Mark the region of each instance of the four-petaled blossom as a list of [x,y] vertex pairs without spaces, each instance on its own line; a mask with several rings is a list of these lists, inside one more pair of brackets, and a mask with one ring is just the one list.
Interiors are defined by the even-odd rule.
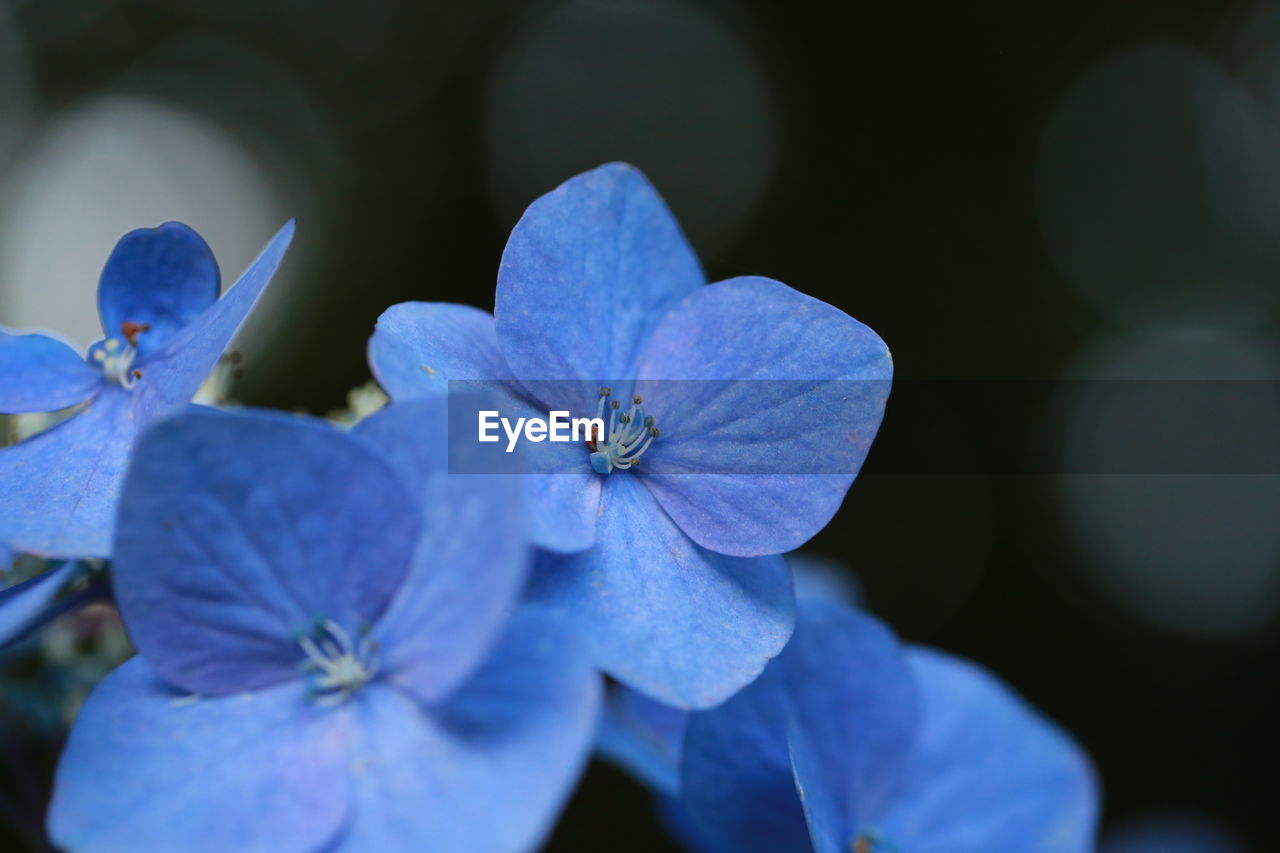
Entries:
[[720,707],[688,716],[680,752],[678,801],[686,822],[684,836],[705,853],[807,851],[819,853],[984,853],[1015,850],[1030,853],[1085,853],[1094,850],[1098,804],[1096,783],[1087,757],[1065,733],[1034,711],[993,676],[969,662],[930,649],[901,646],[880,622],[847,606],[822,600],[801,603],[795,634],[787,647],[756,681]]
[[44,334],[12,334],[0,328],[0,414],[47,412],[79,405],[82,409],[60,424],[0,452],[0,541],[20,552],[50,556],[109,557],[116,503],[129,454],[139,430],[157,417],[189,402],[223,353],[276,270],[293,236],[293,222],[286,224],[228,292],[219,300],[219,271],[208,245],[189,227],[171,221],[156,228],[133,230],[121,239],[106,262],[98,287],[98,305],[105,336],[84,359],[64,342]]
[[744,276],[710,285],[669,210],[637,169],[611,163],[570,180],[529,207],[509,238],[499,270],[494,315],[458,304],[405,303],[383,313],[369,347],[371,369],[394,401],[447,392],[449,380],[485,380],[505,387],[513,413],[544,417],[554,409],[580,417],[601,414],[607,432],[584,444],[545,443],[529,454],[530,537],[547,552],[534,571],[530,600],[580,628],[602,670],[675,706],[706,707],[721,701],[757,675],[786,642],[795,619],[790,577],[781,554],[807,541],[830,520],[859,469],[883,414],[892,365],[886,347],[871,330],[837,309],[770,279]]
[[[528,572],[527,547],[520,536],[493,536],[492,529],[522,530],[522,506],[500,480],[431,474],[434,505],[423,508],[371,445],[319,421],[268,413],[232,414],[194,407],[154,425],[142,436],[123,491],[113,566],[118,605],[139,654],[110,675],[92,694],[75,722],[57,772],[48,826],[55,844],[73,850],[293,851],[338,850],[524,851],[536,847],[583,766],[599,712],[599,677],[555,623],[531,614],[500,612],[484,600],[494,596],[505,606]],[[440,402],[426,401],[402,409],[379,430],[433,431],[445,425]]]

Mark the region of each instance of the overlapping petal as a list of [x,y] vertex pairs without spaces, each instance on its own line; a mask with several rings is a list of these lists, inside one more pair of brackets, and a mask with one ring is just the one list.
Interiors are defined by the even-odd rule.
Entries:
[[759,845],[766,837],[780,849],[814,849],[822,853],[847,853],[864,812],[878,809],[894,790],[903,756],[909,751],[916,728],[916,689],[897,640],[875,619],[831,601],[802,601],[793,639],[761,677],[723,705],[690,717],[685,738],[682,771],[684,803],[698,828],[719,850],[770,849]]
[[427,394],[446,394],[450,380],[491,380],[497,383],[510,379],[511,373],[499,349],[493,315],[473,307],[455,304],[410,302],[392,306],[381,315],[368,345],[368,360],[375,377],[383,389],[395,400],[409,399]]
[[465,469],[465,460],[449,458],[453,450],[462,455],[477,448],[469,437],[449,448],[447,435],[449,401],[442,397],[429,397],[388,406],[356,425],[355,436],[380,451],[417,493],[423,516],[422,532],[412,566],[376,632],[385,649],[381,665],[387,676],[429,703],[438,701],[469,676],[497,639],[526,582],[531,552],[526,542],[523,491],[519,478],[484,474],[450,473],[450,462]]
[[600,680],[569,637],[531,614],[518,615],[482,669],[443,705],[429,713],[406,694],[376,685],[360,701],[361,739],[352,758],[355,785],[352,821],[337,850],[429,850],[435,853],[515,853],[536,850],[573,787],[588,756],[599,715]]
[[795,636],[778,661],[792,709],[786,736],[795,779],[817,853],[845,853],[859,830],[898,793],[904,756],[911,751],[920,718],[918,686],[907,666],[903,649],[887,626],[865,613],[831,601],[811,600],[801,603]]
[[747,277],[717,283],[694,293],[669,312],[655,330],[640,362],[637,389],[663,433],[645,459],[642,474],[664,507],[695,541],[712,550],[742,556],[790,551],[804,543],[829,521],[863,462],[883,416],[893,369],[888,351],[875,332],[837,309],[770,279]]
[[[0,591],[0,648],[21,639],[45,621],[54,611],[51,607],[59,591],[76,573],[78,564],[69,561],[61,564],[42,574]],[[7,565],[4,561],[4,549],[0,547],[0,566]]]
[[706,282],[697,260],[663,200],[637,168],[613,162],[577,176],[533,203],[512,231],[499,270],[495,309],[497,332],[502,352],[515,375],[521,379],[577,380],[579,391],[576,395],[564,388],[560,399],[542,402],[575,411],[594,402],[597,383],[632,376],[642,347],[667,309]]
[[0,540],[22,552],[46,556],[109,557],[117,498],[135,433],[135,418],[129,395],[118,387],[107,387],[83,411],[52,428],[0,451]]
[[689,712],[660,703],[634,690],[617,684],[608,695],[597,749],[601,755],[626,770],[657,793],[667,796],[675,796],[679,788],[679,758]]
[[257,692],[213,698],[190,696],[167,685],[141,658],[134,658],[115,671],[91,694],[74,725],[59,764],[48,819],[50,837],[60,848],[88,853],[146,850],[282,852],[321,850],[345,822],[349,798],[348,767],[352,722],[349,714],[318,707],[308,701],[299,683],[290,683]]
[[69,345],[51,336],[39,334],[12,334],[0,328],[0,413],[51,412],[77,404],[89,398],[103,384],[102,372],[93,367]]
[[555,613],[582,631],[599,666],[614,677],[667,703],[685,708],[709,706],[721,701],[752,680],[787,641],[793,625],[794,607],[789,571],[781,556],[746,559],[729,557],[702,549],[680,531],[639,481],[629,476],[611,476],[604,491],[596,547],[568,556],[544,556],[536,565],[529,595],[534,603]]
[[681,761],[681,801],[694,833],[712,850],[740,853],[812,853],[805,813],[796,792],[786,737],[791,708],[783,672],[772,664],[748,687],[710,711],[692,714],[687,724]]
[[[294,234],[294,221],[290,221],[284,225],[226,293],[175,333],[163,345],[143,354],[137,364],[143,375],[134,390],[140,420],[149,420],[173,407],[189,402],[216,364],[261,296],[281,262]],[[138,339],[140,343],[147,337],[144,333]]]
[[143,356],[156,351],[218,299],[220,279],[217,264],[209,247],[194,230],[182,223],[168,222],[157,227],[132,230],[119,240],[105,264],[98,287],[98,306],[106,337],[122,338],[122,325],[126,323],[146,325],[147,329],[136,336],[138,353]]
[[1099,803],[1096,782],[1087,757],[1068,735],[1036,712],[998,680],[972,663],[933,650],[917,648],[909,652],[909,663],[921,688],[923,727],[901,783],[902,793],[875,818],[876,825],[900,848],[925,853],[985,853],[992,850],[1018,850],[1030,853],[1086,853],[1095,849]]
[[330,619],[351,635],[378,620],[404,577],[419,537],[418,505],[379,455],[323,422],[265,411],[231,414],[196,407],[157,424],[140,439],[136,457],[122,495],[114,564],[117,597],[132,639],[154,669],[171,682],[194,692],[218,694],[251,689],[296,677],[303,655],[296,638]]

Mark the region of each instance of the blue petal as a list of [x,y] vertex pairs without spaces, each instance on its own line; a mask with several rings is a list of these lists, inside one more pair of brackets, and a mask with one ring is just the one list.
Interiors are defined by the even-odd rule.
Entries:
[[930,853],[983,853],[994,850],[1017,850],[1032,853],[1086,853],[1095,849],[1099,791],[1088,758],[1067,734],[1033,710],[993,676],[973,664],[933,650],[913,649],[908,657],[922,692],[923,728],[902,782],[903,795],[895,800],[876,821],[884,837],[901,849]]
[[353,434],[381,452],[412,489],[416,489],[424,515],[423,530],[412,567],[378,627],[378,637],[383,646],[382,671],[428,703],[436,702],[469,676],[498,637],[525,584],[531,555],[523,533],[525,522],[522,483],[515,477],[479,474],[450,474],[447,442],[448,400],[438,397],[394,403],[359,423]]
[[99,282],[98,305],[105,336],[121,338],[123,323],[147,324],[150,328],[137,336],[137,350],[143,356],[156,351],[180,329],[185,326],[218,299],[220,278],[217,264],[209,247],[197,233],[183,223],[167,222],[155,228],[136,229],[122,237],[107,260]]
[[789,705],[784,674],[775,661],[751,685],[710,711],[689,715],[681,759],[681,799],[694,836],[704,839],[708,849],[736,853],[811,853],[812,848],[803,808],[796,791],[786,739]]
[[337,850],[420,850],[435,853],[512,853],[537,849],[573,788],[586,761],[599,716],[600,679],[576,653],[572,640],[527,615],[517,615],[507,634],[478,675],[442,707],[431,712],[400,692],[373,684],[359,699],[362,737],[352,763],[356,771],[352,821]]
[[410,302],[392,306],[381,315],[368,345],[368,361],[375,377],[388,395],[397,400],[447,392],[449,380],[508,380],[511,374],[499,350],[492,315],[473,307],[455,304]]
[[321,849],[338,831],[346,815],[349,796],[345,777],[350,738],[350,716],[306,702],[300,684],[288,684],[253,693],[217,698],[188,697],[163,683],[137,656],[112,673],[90,695],[73,726],[57,770],[47,826],[52,839],[60,848],[79,851],[181,850],[186,851],[307,851]]
[[814,599],[838,602],[857,607],[861,605],[863,596],[857,577],[845,566],[837,561],[816,554],[805,552],[792,552],[784,555],[792,571],[797,602]]
[[12,335],[0,329],[0,413],[51,412],[80,403],[93,394],[103,384],[103,375],[67,344],[52,337],[38,334]]
[[689,815],[682,801],[675,797],[655,797],[655,808],[659,822],[669,835],[677,841],[688,853],[720,853],[703,835]]
[[900,645],[880,622],[850,608],[823,600],[800,603],[796,631],[790,643],[759,679],[720,707],[690,717],[684,745],[682,785],[685,804],[702,832],[721,849],[739,849],[751,839],[771,837],[779,850],[812,848],[822,853],[848,853],[862,812],[878,810],[893,789],[916,728],[916,691]]
[[667,703],[685,708],[713,706],[753,679],[785,643],[792,629],[794,610],[789,572],[781,556],[748,560],[720,555],[701,549],[680,531],[639,481],[626,473],[610,476],[603,495],[597,543],[591,550],[568,556],[544,555],[535,569],[529,598],[580,629],[598,665],[612,676]]
[[598,382],[632,377],[640,350],[667,309],[706,283],[700,266],[669,210],[645,177],[632,166],[613,162],[573,178],[533,203],[513,230],[499,270],[495,310],[498,337],[504,355],[514,374],[523,379],[581,380],[581,393],[577,398],[546,402],[568,403],[570,409],[593,403]]
[[[725,281],[697,291],[669,313],[655,331],[642,360],[636,389],[663,432],[644,458],[643,473],[666,510],[694,541],[711,550],[742,556],[786,552],[803,544],[830,521],[864,460],[884,413],[893,368],[887,348],[873,331],[837,309],[772,280],[752,277]],[[642,380],[700,380],[686,382]]]
[[[78,565],[74,562],[66,562],[38,576],[0,591],[0,647],[22,638],[34,627],[44,623],[46,614],[54,612],[51,606],[58,592],[75,574]],[[0,559],[0,565],[8,565]]]
[[817,853],[846,853],[868,816],[877,814],[895,792],[903,773],[904,755],[909,753],[918,730],[918,690],[900,644],[890,630],[872,616],[835,602],[810,600],[800,604],[795,636],[779,660],[792,706],[787,737],[797,789],[800,793]]
[[117,499],[136,429],[129,395],[118,387],[109,387],[96,397],[86,410],[51,428],[11,447],[0,449],[0,540],[18,551],[45,556],[109,557]]
[[622,685],[615,685],[608,695],[597,751],[604,757],[618,765],[656,792],[673,797],[679,789],[679,756],[689,712],[660,703]]
[[257,302],[281,262],[294,234],[293,220],[285,224],[236,282],[223,296],[178,331],[161,347],[140,357],[136,364],[143,375],[134,389],[140,418],[147,420],[190,401],[214,367]]
[[163,421],[144,434],[123,491],[113,567],[117,599],[135,645],[162,677],[193,692],[215,694],[251,689],[296,677],[304,655],[296,639],[328,618],[352,635],[377,621],[406,573],[420,532],[417,505],[386,463],[356,440],[321,421],[269,412],[229,413],[193,406],[185,413]]

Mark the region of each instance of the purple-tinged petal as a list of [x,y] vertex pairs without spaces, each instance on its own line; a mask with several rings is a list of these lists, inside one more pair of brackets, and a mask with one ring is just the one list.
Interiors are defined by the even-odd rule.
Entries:
[[640,350],[667,309],[706,283],[697,260],[666,205],[646,178],[632,166],[615,162],[576,176],[533,203],[516,225],[507,244],[499,271],[495,310],[498,337],[504,355],[514,374],[524,380],[577,380],[582,393],[574,395],[565,388],[558,407],[574,409],[594,402],[598,382],[632,377]]
[[636,389],[662,433],[644,456],[642,474],[664,507],[691,538],[710,550],[741,556],[786,552],[802,545],[831,520],[864,460],[884,413],[893,368],[887,348],[873,331],[837,309],[767,278],[747,277],[717,283],[694,293],[669,312],[654,332],[641,361]]
[[47,825],[52,839],[60,848],[88,853],[141,850],[307,852],[323,848],[338,831],[347,815],[350,788],[346,777],[351,737],[350,714],[316,706],[305,698],[302,684],[292,683],[257,692],[214,698],[190,696],[167,685],[137,656],[108,676],[89,697],[74,724],[58,765]]
[[[497,639],[526,583],[531,554],[524,535],[525,521],[522,482],[515,476],[449,473],[449,464],[465,465],[465,461],[450,457],[448,432],[449,401],[440,396],[393,403],[358,424],[353,435],[381,453],[417,495],[424,523],[412,567],[375,632],[384,649],[380,666],[388,678],[430,704],[449,694],[472,672]],[[460,453],[479,450],[469,437],[452,448]]]
[[218,299],[220,280],[219,271],[211,249],[196,232],[181,222],[167,222],[155,228],[135,229],[122,237],[107,260],[99,281],[98,304],[105,335],[109,338],[127,337],[122,328],[125,323],[144,325],[149,328],[136,335],[137,350],[142,357],[155,351]]
[[431,394],[447,394],[449,380],[491,380],[495,382],[509,380],[511,373],[498,348],[493,316],[474,307],[447,303],[408,302],[392,306],[381,315],[368,345],[368,359],[372,372],[383,389],[396,401]]
[[68,561],[40,575],[0,591],[0,648],[27,635],[33,628],[44,623],[46,614],[56,611],[51,607],[59,591],[76,573],[77,563]]
[[901,783],[902,793],[874,820],[882,836],[900,849],[930,853],[983,853],[994,850],[1017,850],[1032,853],[1085,853],[1095,850],[1099,800],[1098,786],[1087,757],[1068,735],[1033,709],[1001,682],[975,664],[933,650],[914,647],[907,656],[921,690],[923,727]]
[[610,477],[604,490],[597,544],[586,552],[565,556],[543,554],[535,568],[529,597],[580,630],[598,666],[621,681],[667,703],[685,708],[706,707],[721,701],[752,680],[787,641],[793,625],[794,608],[789,570],[781,556],[745,560],[705,551],[683,534],[636,478],[623,474]]
[[56,411],[84,401],[100,388],[103,382],[102,372],[89,365],[71,346],[53,337],[40,334],[11,334],[0,328],[0,413],[9,414]]
[[142,374],[134,390],[140,420],[148,420],[174,407],[189,402],[212,370],[257,302],[280,264],[294,234],[293,220],[286,223],[226,293],[169,338],[163,346],[140,357],[136,365]]
[[195,406],[157,424],[143,435],[122,494],[113,565],[117,598],[132,640],[154,669],[173,684],[201,694],[220,694],[257,688],[296,677],[305,654],[296,640],[330,619],[351,636],[378,621],[404,576],[418,540],[420,523],[416,504],[386,462],[358,441],[321,421],[269,412],[230,413]]
[[433,853],[522,853],[537,850],[572,790],[587,759],[598,721],[601,689],[599,677],[578,653],[571,638],[528,614],[517,614],[507,633],[479,673],[443,706],[429,711],[401,692],[374,684],[359,697],[360,738],[353,760],[355,786],[352,821],[336,850],[429,850]]
[[654,791],[667,796],[675,796],[679,787],[679,757],[689,712],[660,703],[622,685],[615,685],[608,694],[597,750],[604,757],[625,770]]
[[43,556],[109,557],[117,498],[136,431],[130,396],[118,387],[106,387],[87,408],[48,430],[0,451],[0,541],[19,551]]

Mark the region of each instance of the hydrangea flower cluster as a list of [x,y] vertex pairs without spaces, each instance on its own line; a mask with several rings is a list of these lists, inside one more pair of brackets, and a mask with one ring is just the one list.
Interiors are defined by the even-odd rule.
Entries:
[[[903,646],[829,570],[792,572],[785,556],[829,522],[859,472],[884,413],[893,366],[876,333],[839,310],[770,279],[749,276],[709,284],[668,208],[637,169],[612,163],[572,179],[534,203],[515,227],[499,268],[494,313],[439,302],[396,305],[381,315],[369,344],[369,367],[390,401],[362,392],[340,425],[305,416],[189,404],[280,265],[294,232],[290,222],[221,299],[217,266],[204,240],[178,222],[126,234],[107,261],[98,290],[105,338],[83,356],[52,335],[0,333],[0,413],[71,411],[58,425],[0,451],[0,552],[49,558],[46,572],[0,590],[0,644],[17,641],[84,600],[113,599],[137,654],[104,679],[79,711],[58,765],[47,823],[51,842],[67,850],[426,850],[455,853],[534,851],[548,834],[594,748],[628,768],[657,792],[671,832],[692,850],[842,853],[1020,850],[1071,853],[1093,849],[1098,789],[1081,749],[981,668],[936,651]],[[520,416],[561,410],[601,422],[585,441],[536,444],[500,473],[481,473],[486,448],[453,432],[457,414],[494,409]],[[617,681],[605,702],[603,673]]]

